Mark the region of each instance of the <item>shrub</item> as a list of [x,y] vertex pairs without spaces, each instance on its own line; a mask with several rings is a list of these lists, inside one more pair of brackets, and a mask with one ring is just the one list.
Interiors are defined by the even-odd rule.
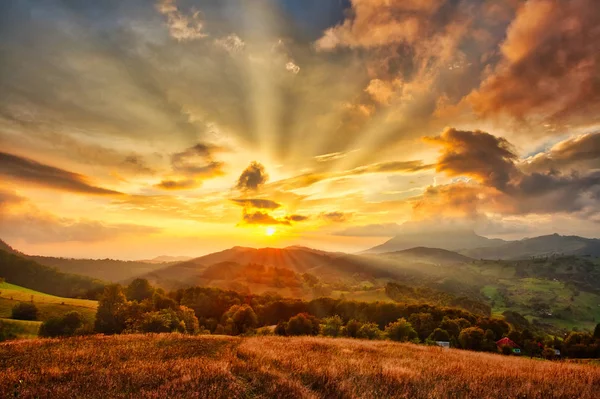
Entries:
[[284,322],[280,321],[276,326],[274,330],[274,334],[280,336],[285,336],[287,335],[286,331],[287,327],[287,322]]
[[234,305],[224,314],[222,320],[225,325],[225,328],[227,332],[233,335],[245,334],[258,326],[258,317],[250,305]]
[[38,314],[38,309],[34,304],[30,303],[20,302],[12,308],[12,313],[11,318],[19,320],[37,320]]
[[410,323],[404,318],[400,318],[395,322],[388,324],[385,330],[386,335],[393,341],[408,341],[417,338],[417,334]]
[[9,330],[5,323],[3,323],[1,319],[0,322],[0,342],[11,339],[15,339],[16,335],[11,331],[9,331]]
[[84,320],[80,313],[73,311],[66,314],[62,317],[54,317],[49,319],[42,324],[40,328],[39,335],[43,337],[50,337],[71,336],[76,334],[84,325]]

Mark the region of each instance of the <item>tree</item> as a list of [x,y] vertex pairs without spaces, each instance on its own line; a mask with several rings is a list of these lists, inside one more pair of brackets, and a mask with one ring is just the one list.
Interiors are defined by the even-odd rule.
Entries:
[[400,318],[395,322],[388,324],[385,330],[386,335],[393,341],[408,341],[417,338],[417,333],[409,322],[404,318]]
[[362,325],[362,323],[354,319],[353,319],[348,321],[348,322],[342,331],[344,336],[353,338],[357,338],[358,336],[358,332]]
[[459,336],[459,340],[460,344],[463,349],[476,350],[481,350],[483,346],[484,340],[484,331],[477,327],[470,327],[462,330]]
[[341,333],[343,325],[343,322],[340,316],[337,315],[323,319],[324,323],[321,329],[322,334],[325,336],[338,337]]
[[76,334],[78,330],[82,328],[84,324],[84,320],[82,316],[79,312],[73,311],[66,314],[62,317],[53,317],[41,324],[39,335],[43,337],[50,337],[71,336]]
[[382,332],[376,323],[364,323],[359,329],[357,333],[357,338],[373,340],[382,338]]
[[447,331],[440,328],[436,328],[428,338],[429,339],[433,341],[442,341],[449,342],[450,340],[450,336],[448,332]]
[[279,321],[274,330],[274,334],[280,336],[285,336],[287,335],[286,331],[287,327],[287,322]]
[[4,323],[0,318],[0,342],[7,340],[16,338],[16,336],[13,332],[9,330],[7,323]]
[[246,333],[258,326],[258,318],[252,307],[245,304],[243,305],[233,305],[223,316],[223,321],[231,334],[233,335],[237,335]]
[[185,327],[185,333],[193,335],[198,334],[200,331],[199,321],[195,314],[193,310],[189,308],[184,306],[180,306],[177,312],[180,319],[183,323]]
[[132,281],[126,288],[126,296],[128,300],[142,302],[143,300],[152,298],[155,290],[146,279],[137,278]]
[[600,323],[598,323],[595,327],[593,334],[593,336],[596,340],[600,340]]
[[297,315],[290,318],[287,325],[286,330],[286,334],[290,336],[307,335],[317,335],[319,332],[319,324],[318,320],[313,316],[306,313],[301,313]]
[[417,333],[422,342],[433,332],[433,330],[437,327],[433,317],[430,313],[415,313],[409,316],[409,321]]
[[12,308],[12,313],[11,318],[18,320],[37,320],[38,314],[38,310],[36,306],[32,303],[20,302]]
[[126,328],[126,319],[127,301],[120,285],[108,285],[99,299],[97,312],[95,322],[95,331],[106,334],[119,334]]

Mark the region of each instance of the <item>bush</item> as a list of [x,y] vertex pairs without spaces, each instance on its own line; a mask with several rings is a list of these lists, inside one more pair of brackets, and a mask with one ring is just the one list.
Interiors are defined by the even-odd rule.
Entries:
[[358,338],[358,332],[362,326],[362,323],[356,320],[352,319],[353,320],[348,321],[342,332],[344,336],[354,338]]
[[225,330],[232,335],[246,334],[258,326],[258,317],[250,305],[234,305],[224,314],[222,320],[225,325]]
[[11,314],[12,319],[21,320],[37,320],[38,314],[38,309],[34,304],[30,303],[20,302],[12,308],[12,316]]
[[54,317],[49,319],[42,324],[40,328],[39,335],[42,337],[50,337],[71,336],[77,334],[82,328],[84,324],[84,320],[80,313],[73,311],[66,314],[62,317]]
[[395,322],[388,324],[385,330],[386,335],[393,341],[408,341],[417,338],[417,334],[410,323],[404,318],[400,318]]
[[276,326],[274,330],[274,334],[280,336],[287,336],[286,330],[287,328],[287,322],[284,322],[280,321]]

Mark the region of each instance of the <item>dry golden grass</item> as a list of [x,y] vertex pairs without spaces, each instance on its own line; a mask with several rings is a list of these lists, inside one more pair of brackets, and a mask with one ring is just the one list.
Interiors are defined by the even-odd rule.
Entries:
[[598,366],[534,360],[471,352],[380,341],[376,342],[345,339],[268,337],[238,338],[219,336],[188,337],[174,334],[161,335],[129,335],[109,337],[100,336],[59,340],[26,340],[0,344],[0,397],[119,398],[141,397],[146,398],[397,398],[597,398],[600,391],[600,370]]

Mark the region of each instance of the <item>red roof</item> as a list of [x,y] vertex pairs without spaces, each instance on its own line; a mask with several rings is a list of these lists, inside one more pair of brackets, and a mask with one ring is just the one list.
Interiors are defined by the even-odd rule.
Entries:
[[502,346],[509,346],[513,348],[517,348],[519,347],[515,342],[511,340],[507,337],[505,337],[496,342],[497,346],[501,347]]

